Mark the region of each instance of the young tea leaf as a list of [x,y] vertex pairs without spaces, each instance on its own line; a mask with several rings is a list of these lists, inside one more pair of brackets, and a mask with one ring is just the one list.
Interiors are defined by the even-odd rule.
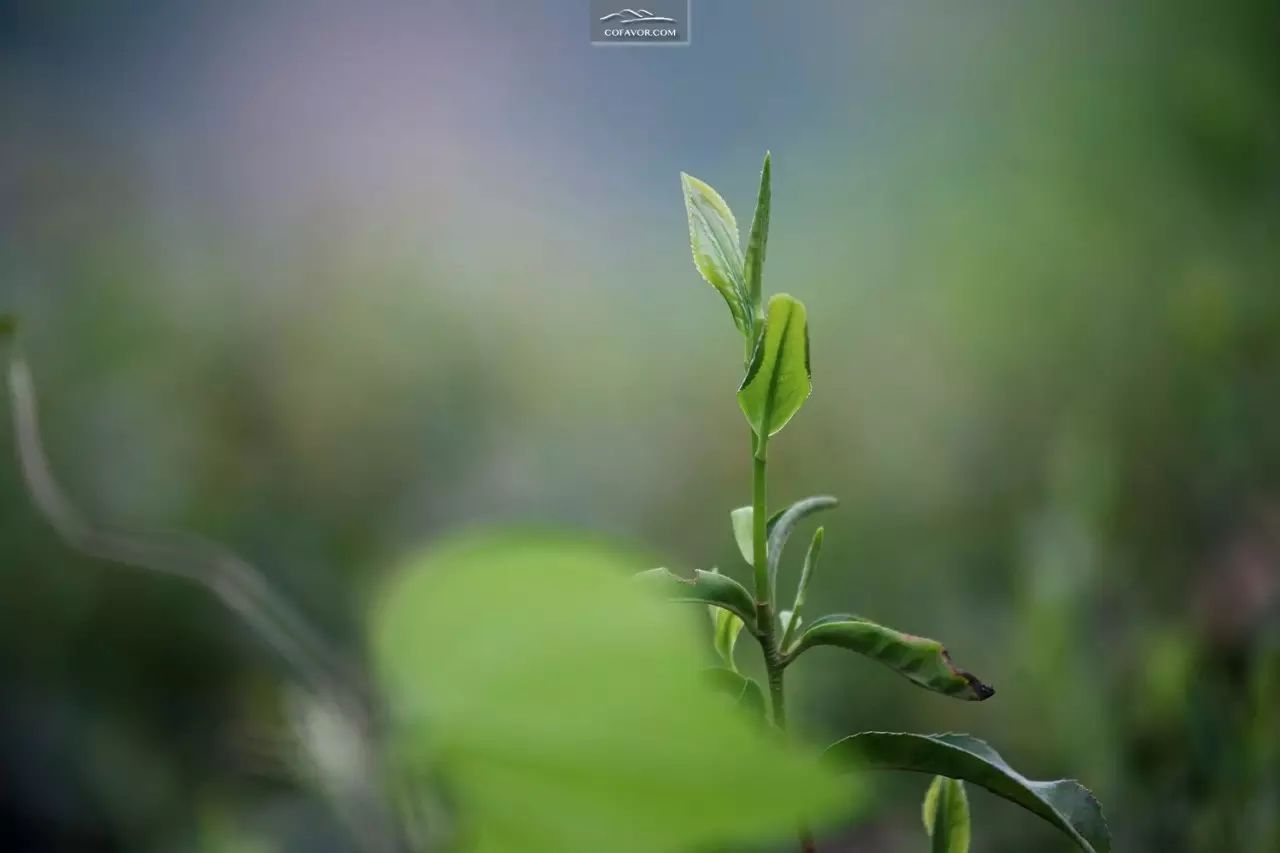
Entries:
[[826,753],[833,761],[855,769],[895,769],[941,775],[975,784],[1038,815],[1068,836],[1086,853],[1111,853],[1111,839],[1101,808],[1091,792],[1073,780],[1035,781],[1027,779],[1010,767],[999,754],[983,741],[963,734],[926,735],[902,733],[866,732],[843,739],[830,747]]
[[718,290],[727,303],[736,326],[749,338],[753,333],[755,308],[750,302],[743,270],[744,260],[740,246],[737,223],[728,205],[714,189],[701,180],[682,172],[681,179],[689,224],[690,240],[694,264],[704,279]]
[[738,392],[739,405],[759,439],[757,452],[761,459],[767,437],[775,434],[784,427],[810,394],[812,386],[809,358],[809,342],[805,308],[801,302],[786,294],[776,294],[770,301],[763,334],[759,335],[744,379]]
[[922,808],[923,821],[927,832],[931,839],[931,853],[968,853],[971,829],[967,795],[962,782],[941,776],[935,776],[927,791]]
[[817,512],[833,508],[838,505],[838,500],[830,496],[813,496],[796,502],[770,519],[767,536],[768,568],[771,590],[776,591],[776,581],[782,555],[789,538],[796,527],[803,519]]
[[[809,584],[816,569],[824,537],[824,527],[819,527],[815,532],[805,556],[801,575],[794,600],[792,611],[796,617],[800,616],[804,605]],[[796,629],[800,623],[800,619],[796,618],[793,623],[789,623],[784,630],[781,646],[784,650],[789,647]]]
[[[392,747],[412,772],[440,778],[454,804],[458,835],[449,849],[478,853],[559,853],[608,849],[614,853],[681,853],[785,838],[803,821],[825,822],[848,809],[851,790],[834,768],[776,737],[711,691],[697,661],[697,636],[689,614],[655,600],[627,578],[632,558],[612,550],[567,539],[474,536],[410,561],[380,597],[372,649],[391,713]],[[707,785],[707,777],[734,781],[732,785]]]
[[737,671],[734,659],[734,650],[739,633],[744,626],[743,620],[732,612],[712,605],[708,605],[713,615],[713,644],[716,651],[730,670]]
[[754,561],[753,548],[753,508],[749,506],[744,506],[731,511],[731,521],[735,542],[744,560],[748,565],[752,565]]
[[766,151],[762,169],[757,201],[745,255],[744,270],[750,305],[757,309],[762,303],[762,276],[766,253],[770,214],[771,194],[771,155]]
[[892,669],[916,684],[932,691],[964,700],[982,701],[991,697],[995,691],[971,674],[954,666],[946,649],[937,641],[900,632],[859,617],[848,615],[834,615],[819,618],[805,630],[793,648],[786,653],[792,660],[811,647],[824,645],[835,646],[859,653]]
[[682,578],[664,568],[656,568],[636,574],[636,579],[652,588],[669,601],[707,604],[730,611],[748,625],[755,625],[755,603],[750,593],[738,582],[720,573],[695,570],[693,578]]

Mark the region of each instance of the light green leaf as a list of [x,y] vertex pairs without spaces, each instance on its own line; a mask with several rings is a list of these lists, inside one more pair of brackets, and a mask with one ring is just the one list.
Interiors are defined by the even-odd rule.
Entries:
[[754,559],[753,551],[754,547],[753,536],[753,508],[749,506],[744,506],[734,510],[730,513],[733,532],[735,541],[744,560],[749,565],[753,565]]
[[767,546],[770,587],[776,594],[776,580],[783,552],[788,541],[796,526],[805,518],[817,512],[838,506],[838,500],[830,496],[813,496],[794,503],[771,519],[768,528],[768,539]]
[[840,647],[866,656],[892,669],[921,687],[956,698],[974,701],[982,701],[994,695],[994,690],[971,674],[954,666],[947,650],[938,641],[904,633],[852,615],[831,615],[814,621],[787,654],[790,660],[812,647],[824,645]]
[[766,702],[763,690],[759,683],[733,669],[723,668],[712,668],[706,671],[707,678],[714,688],[728,696],[737,705],[748,711],[756,718],[766,718]]
[[749,300],[743,269],[744,261],[740,246],[737,223],[728,205],[712,187],[697,178],[682,172],[681,179],[688,218],[691,246],[694,264],[704,279],[719,291],[727,303],[736,326],[749,337],[753,334],[755,309]]
[[1111,840],[1101,807],[1090,791],[1074,780],[1032,781],[1016,772],[985,742],[964,734],[925,735],[901,733],[867,732],[848,737],[832,745],[827,751],[832,760],[854,769],[895,769],[941,775],[973,783],[1036,814],[1062,831],[1087,853],[1111,853]]
[[749,304],[757,308],[762,304],[762,276],[766,253],[770,214],[771,194],[771,155],[766,151],[762,169],[756,207],[749,236],[744,265],[744,276],[746,280]]
[[753,430],[760,437],[758,454],[763,458],[765,439],[781,430],[798,410],[809,395],[812,388],[806,311],[803,304],[787,294],[778,294],[770,299],[763,334],[759,335],[744,379],[738,393],[739,404]]
[[797,613],[801,612],[806,600],[807,590],[814,574],[819,560],[824,539],[825,528],[819,526],[814,533],[804,559],[801,577],[798,583],[793,608]]
[[736,666],[734,662],[734,650],[738,636],[744,625],[743,620],[735,614],[727,610],[711,605],[707,605],[712,612],[713,624],[713,644],[716,651],[729,669],[736,671]]
[[[617,853],[671,853],[785,839],[804,821],[823,823],[850,809],[847,779],[796,745],[784,743],[712,692],[697,662],[697,636],[688,613],[658,603],[627,577],[632,559],[616,551],[567,539],[472,536],[409,561],[382,593],[374,621],[373,651],[393,724],[392,747],[414,771],[439,776],[456,808],[457,849],[474,853],[559,853],[605,849]],[[707,786],[708,774],[733,785]]]
[[718,572],[695,570],[693,578],[681,578],[663,567],[640,572],[636,577],[642,584],[648,585],[669,601],[706,604],[728,610],[738,616],[746,625],[753,626],[756,620],[754,600],[749,592],[738,582]]
[[941,776],[935,776],[927,791],[922,808],[923,823],[932,842],[931,853],[969,853],[971,825],[966,791],[962,782]]

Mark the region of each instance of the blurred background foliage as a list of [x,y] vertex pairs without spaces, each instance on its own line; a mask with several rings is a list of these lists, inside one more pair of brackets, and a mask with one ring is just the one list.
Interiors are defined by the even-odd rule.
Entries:
[[[376,584],[403,551],[462,524],[519,522],[566,526],[637,543],[677,570],[716,565],[743,578],[726,515],[749,498],[748,432],[734,401],[742,353],[718,297],[691,268],[677,172],[708,179],[746,218],[764,148],[774,151],[774,212],[766,285],[804,298],[812,323],[815,396],[773,450],[773,501],[826,491],[842,497],[810,601],[939,638],[999,692],[982,706],[938,698],[839,652],[815,652],[794,669],[795,716],[820,740],[861,727],[972,731],[1032,777],[1079,776],[1104,801],[1120,850],[1280,850],[1280,80],[1274,2],[873,3],[695,0],[691,48],[591,49],[584,2],[419,2],[381,6],[171,2],[130,4],[4,3],[0,22],[0,298],[22,317],[52,458],[82,504],[120,524],[198,529],[248,555],[335,638],[359,650]],[[36,515],[11,464],[0,469],[0,824],[9,850],[348,850],[341,828],[296,782],[275,663],[216,603],[192,588],[71,556]],[[823,849],[920,850],[918,799],[928,779],[886,777],[876,817],[832,836]],[[1059,843],[1048,830],[977,791],[971,793],[977,849],[1008,852]]]

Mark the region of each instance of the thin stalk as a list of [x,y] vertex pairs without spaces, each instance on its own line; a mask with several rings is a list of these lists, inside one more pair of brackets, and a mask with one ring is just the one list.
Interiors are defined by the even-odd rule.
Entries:
[[[767,547],[767,437],[757,437],[753,435],[752,441],[753,457],[753,558],[757,614],[757,629],[764,656],[770,697],[771,714],[774,725],[780,730],[785,730],[787,722],[784,681],[784,664],[776,636],[775,609],[769,575]],[[801,853],[816,853],[816,845],[807,827],[801,827],[799,831]]]

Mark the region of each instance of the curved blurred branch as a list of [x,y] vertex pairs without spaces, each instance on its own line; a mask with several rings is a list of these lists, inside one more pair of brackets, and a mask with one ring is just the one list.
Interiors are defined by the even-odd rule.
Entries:
[[39,511],[69,546],[89,556],[182,578],[206,588],[235,613],[294,670],[308,687],[345,705],[364,692],[355,687],[354,674],[321,637],[250,564],[220,545],[186,536],[158,535],[139,536],[95,526],[87,521],[66,496],[53,474],[41,440],[33,381],[28,367],[19,355],[11,359],[8,374],[18,456],[25,483]]

